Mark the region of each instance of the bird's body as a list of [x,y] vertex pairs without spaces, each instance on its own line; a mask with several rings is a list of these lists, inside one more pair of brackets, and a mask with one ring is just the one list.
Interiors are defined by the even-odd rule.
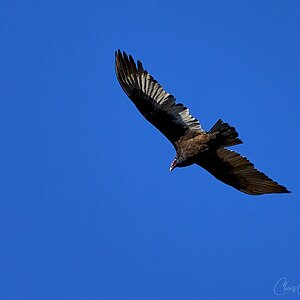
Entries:
[[211,141],[215,139],[215,134],[199,133],[197,135],[189,137],[183,137],[178,140],[175,144],[176,153],[177,161],[177,167],[183,167],[188,166],[194,164],[195,160],[199,157],[206,151],[212,148],[212,144]]
[[233,151],[224,148],[242,143],[235,128],[220,120],[207,132],[202,129],[198,120],[191,116],[188,109],[182,104],[176,104],[174,96],[166,92],[160,85],[143,67],[139,60],[136,65],[131,55],[128,57],[125,52],[116,51],[116,72],[118,80],[122,88],[144,117],[166,136],[173,145],[176,151],[176,156],[170,167],[171,172],[175,167],[185,167],[193,164],[197,164],[205,169],[218,179],[231,186],[247,194],[256,195],[270,193],[290,193],[284,186],[280,185],[255,168],[253,164],[244,157]]

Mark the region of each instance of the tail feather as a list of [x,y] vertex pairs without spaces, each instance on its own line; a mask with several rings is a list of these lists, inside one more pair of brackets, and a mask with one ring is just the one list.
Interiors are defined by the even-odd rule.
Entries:
[[219,133],[216,137],[219,146],[232,146],[240,144],[244,143],[238,137],[238,133],[235,129],[235,128],[231,126],[227,123],[224,123],[220,118],[210,130],[209,133]]

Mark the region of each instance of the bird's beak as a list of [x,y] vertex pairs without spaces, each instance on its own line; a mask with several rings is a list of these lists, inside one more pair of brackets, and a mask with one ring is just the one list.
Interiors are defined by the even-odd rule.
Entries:
[[175,159],[171,164],[169,170],[172,171],[173,171],[173,170],[176,166],[177,165],[177,161]]

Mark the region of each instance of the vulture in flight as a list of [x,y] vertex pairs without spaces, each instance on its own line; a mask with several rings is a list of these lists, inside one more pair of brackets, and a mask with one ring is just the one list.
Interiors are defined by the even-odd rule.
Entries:
[[170,167],[170,171],[177,167],[185,167],[193,164],[197,164],[209,172],[216,178],[224,183],[233,187],[242,192],[252,195],[258,195],[270,193],[290,193],[287,188],[279,184],[271,179],[263,173],[257,170],[251,162],[245,157],[227,148],[242,143],[235,128],[224,122],[220,118],[209,131],[204,131],[201,127],[199,121],[190,114],[189,109],[182,104],[176,104],[176,100],[174,96],[165,91],[157,81],[143,68],[142,63],[138,60],[136,64],[132,56],[118,50],[115,54],[115,66],[117,78],[122,88],[143,116],[163,134],[173,145],[176,151],[176,155]]

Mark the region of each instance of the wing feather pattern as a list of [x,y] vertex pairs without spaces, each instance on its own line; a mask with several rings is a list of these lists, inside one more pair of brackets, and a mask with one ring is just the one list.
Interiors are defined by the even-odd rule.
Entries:
[[261,172],[257,170],[254,166],[248,159],[233,151],[224,148],[220,148],[213,152],[207,153],[197,161],[197,164],[205,169],[218,179],[227,184],[245,193],[252,195],[258,195],[270,193],[291,193],[284,186],[280,185]]
[[161,86],[143,67],[141,62],[137,60],[137,66],[131,55],[127,56],[127,54],[119,50],[116,53],[116,61],[115,65],[117,78],[122,88],[145,118],[166,136],[173,144],[181,137],[189,131],[193,131],[204,132],[198,120],[191,116],[188,109],[182,103],[177,104],[175,103],[176,99],[170,94],[165,91]]

